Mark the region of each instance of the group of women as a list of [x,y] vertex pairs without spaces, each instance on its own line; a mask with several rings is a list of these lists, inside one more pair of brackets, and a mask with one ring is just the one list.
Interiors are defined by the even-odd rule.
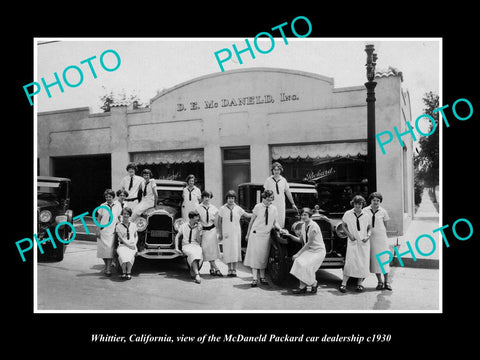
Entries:
[[[300,212],[302,224],[300,229],[293,235],[283,228],[285,223],[285,198],[289,200],[293,208],[298,210],[290,191],[288,182],[281,174],[283,170],[282,165],[275,161],[272,166],[272,175],[266,179],[260,201],[249,214],[236,203],[236,193],[232,190],[228,191],[225,197],[225,204],[218,209],[210,202],[214,195],[208,191],[201,191],[195,184],[194,174],[187,177],[187,185],[183,190],[182,216],[185,221],[180,227],[175,240],[175,250],[185,255],[190,268],[191,277],[197,283],[202,283],[199,272],[205,260],[210,264],[210,275],[224,277],[215,261],[220,260],[219,241],[223,242],[222,260],[228,267],[227,277],[236,277],[237,264],[242,261],[240,218],[245,217],[250,218],[248,229],[245,238],[247,242],[246,254],[243,264],[251,268],[252,274],[251,287],[268,284],[265,274],[270,246],[270,232],[274,227],[282,234],[303,245],[293,257],[293,263],[290,273],[299,280],[299,287],[293,290],[294,294],[316,293],[318,286],[316,274],[327,254],[320,227],[312,218],[312,210],[304,207]],[[116,232],[118,240],[118,260],[122,268],[122,278],[131,279],[131,270],[137,249],[136,245],[138,238],[134,220],[144,211],[156,203],[157,194],[150,170],[142,170],[142,177],[136,175],[136,164],[128,164],[127,169],[128,175],[120,182],[120,189],[116,194],[111,190],[105,191],[105,208],[97,211],[97,222],[102,225],[110,223],[110,214],[106,209],[107,205],[115,220],[109,226],[97,228],[97,256],[105,261],[105,275],[111,276],[110,269],[115,248],[114,239]],[[378,280],[377,289],[392,289],[388,279],[388,267],[382,280],[382,273],[374,255],[387,249],[386,221],[390,219],[387,212],[380,204],[383,199],[381,193],[375,192],[369,196],[369,206],[364,207],[366,200],[357,194],[351,201],[352,209],[347,211],[342,218],[344,230],[348,237],[343,279],[339,290],[345,293],[348,279],[352,277],[357,278],[356,291],[363,291],[362,283],[369,273],[375,273]]]

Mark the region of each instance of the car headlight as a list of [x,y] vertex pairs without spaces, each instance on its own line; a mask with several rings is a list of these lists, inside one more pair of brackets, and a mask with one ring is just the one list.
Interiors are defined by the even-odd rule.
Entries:
[[49,222],[52,218],[52,213],[48,210],[42,210],[39,215],[39,218],[40,222],[45,222],[43,223]]
[[335,228],[335,231],[338,237],[343,238],[347,238],[347,235],[343,228],[343,223],[339,223]]
[[174,229],[177,231],[179,231],[180,226],[184,224],[185,222],[186,221],[182,218],[177,219],[174,223]]
[[302,226],[303,223],[301,221],[297,221],[293,223],[291,227],[291,232],[297,236],[297,237],[300,236],[300,233]]
[[147,227],[147,221],[146,219],[142,217],[138,217],[135,221],[136,226],[138,231],[144,231]]

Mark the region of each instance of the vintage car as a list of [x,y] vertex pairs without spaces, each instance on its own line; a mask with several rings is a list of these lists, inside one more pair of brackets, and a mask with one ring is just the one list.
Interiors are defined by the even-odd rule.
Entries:
[[[68,222],[72,223],[73,213],[69,208],[71,187],[71,179],[56,177],[38,176],[37,181],[37,236],[40,241],[49,236],[46,229],[49,229],[55,242],[56,248],[55,249],[51,241],[47,241],[41,245],[45,253],[38,252],[38,260],[45,260],[50,259],[55,261],[59,261],[63,260],[65,250],[68,245],[56,240],[55,229],[57,225],[62,222]],[[71,227],[63,225],[58,229],[58,233],[62,240],[68,243],[71,239],[72,233]]]
[[[318,205],[319,201],[317,191],[314,185],[299,183],[290,183],[289,186],[295,203],[299,209],[305,207],[309,207],[315,212],[311,219],[320,225],[327,253],[321,268],[342,268],[344,264],[346,252],[347,236],[341,225],[341,218],[337,215],[334,217],[329,217],[325,209],[320,209]],[[275,284],[280,285],[287,277],[293,262],[291,257],[301,248],[302,244],[292,241],[289,237],[281,235],[277,230],[272,230],[271,237],[271,245],[268,262],[267,270],[272,280]],[[244,183],[239,185],[238,190],[238,204],[247,211],[251,212],[256,204],[262,200],[260,196],[263,189],[263,184],[253,183]],[[288,230],[291,234],[295,235],[300,226],[300,216],[295,209],[292,208],[288,200],[286,200],[286,215],[284,228]],[[242,246],[247,246],[244,240],[249,220],[242,217]]]
[[172,259],[183,255],[175,251],[175,237],[179,227],[183,222],[181,215],[182,193],[183,189],[186,185],[184,181],[166,180],[155,180],[158,195],[157,204],[152,208],[147,209],[144,213],[135,220],[138,230],[139,237],[137,246],[138,250],[137,256],[149,259]]

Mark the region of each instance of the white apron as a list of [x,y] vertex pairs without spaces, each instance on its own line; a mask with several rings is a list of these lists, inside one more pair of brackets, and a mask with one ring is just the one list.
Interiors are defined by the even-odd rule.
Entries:
[[[370,272],[378,274],[382,273],[380,266],[376,257],[376,255],[384,251],[389,251],[387,233],[384,221],[388,221],[390,219],[387,211],[383,207],[379,207],[378,211],[375,214],[375,220],[373,223],[373,215],[372,210],[370,206],[364,208],[364,210],[368,216],[372,218],[372,231],[370,239]],[[383,268],[386,273],[389,271],[389,265],[384,263]]]

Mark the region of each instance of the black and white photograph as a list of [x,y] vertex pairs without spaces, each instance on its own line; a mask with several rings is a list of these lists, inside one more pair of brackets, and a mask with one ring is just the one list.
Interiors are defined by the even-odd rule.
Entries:
[[[42,244],[43,255],[36,249],[36,311],[189,311],[279,312],[332,311],[441,311],[441,267],[438,234],[440,197],[438,115],[433,112],[440,105],[442,40],[438,38],[402,39],[322,39],[265,35],[254,39],[36,39],[37,78],[43,76],[39,85],[33,83],[37,123],[37,178],[38,238],[45,239],[57,231],[64,240],[54,250],[51,241]],[[307,18],[298,18],[295,23],[312,26]],[[56,227],[67,213],[69,224]],[[413,241],[422,234],[432,235],[417,242]],[[377,153],[369,157],[370,144]],[[407,124],[416,126],[409,133]],[[433,133],[421,139],[419,134]],[[111,296],[105,301],[106,289]]]
[[476,271],[478,248],[478,217],[476,191],[478,101],[474,11],[464,4],[414,4],[402,3],[349,3],[294,6],[290,3],[271,3],[265,12],[258,3],[134,4],[73,4],[57,8],[52,4],[25,4],[5,26],[4,142],[3,222],[5,235],[2,273],[7,351],[33,349],[32,356],[55,358],[70,356],[175,356],[242,357],[299,355],[336,357],[393,356],[430,357],[454,347],[465,352],[475,345]]

